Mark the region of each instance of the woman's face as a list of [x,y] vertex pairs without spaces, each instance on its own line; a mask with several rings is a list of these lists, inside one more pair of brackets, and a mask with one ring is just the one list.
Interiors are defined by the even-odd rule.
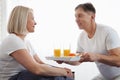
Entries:
[[34,32],[34,30],[36,23],[34,19],[34,17],[32,12],[33,11],[29,12],[27,20],[27,28],[28,32]]

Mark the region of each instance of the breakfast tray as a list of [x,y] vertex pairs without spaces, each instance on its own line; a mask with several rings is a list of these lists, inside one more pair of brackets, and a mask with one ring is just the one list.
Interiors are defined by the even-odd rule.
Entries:
[[70,57],[72,56],[64,57],[58,57],[50,56],[45,58],[48,60],[52,60],[59,61],[79,61],[80,60],[80,56],[74,56]]

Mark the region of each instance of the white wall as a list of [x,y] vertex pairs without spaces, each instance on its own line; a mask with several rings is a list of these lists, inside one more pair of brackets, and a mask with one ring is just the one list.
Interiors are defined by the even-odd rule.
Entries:
[[119,35],[120,27],[119,29],[120,25],[119,21],[120,17],[120,10],[118,9],[120,6],[119,4],[120,2],[119,0],[79,0],[17,0],[16,2],[13,0],[7,0],[8,10],[7,18],[12,8],[16,5],[25,5],[30,7],[34,9],[34,13],[37,24],[36,26],[35,33],[30,34],[28,37],[32,43],[39,55],[42,60],[49,64],[52,64],[57,66],[68,67],[75,71],[75,80],[89,80],[99,73],[94,63],[82,63],[81,65],[77,66],[72,66],[64,64],[60,65],[59,65],[53,61],[49,61],[45,59],[45,56],[49,56],[53,55],[53,49],[55,44],[59,44],[63,47],[64,43],[70,43],[72,47],[72,52],[75,52],[76,48],[76,44],[77,38],[80,32],[81,32],[78,28],[75,22],[74,13],[74,9],[79,3],[88,2],[92,2],[96,8],[97,13],[96,14],[96,22],[104,24],[109,25],[118,31]]
[[1,41],[5,36],[6,32],[6,0],[0,0],[0,43]]

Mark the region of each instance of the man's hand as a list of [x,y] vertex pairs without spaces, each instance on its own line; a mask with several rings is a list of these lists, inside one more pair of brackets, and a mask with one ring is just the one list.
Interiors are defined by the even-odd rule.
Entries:
[[79,62],[93,62],[98,60],[98,54],[91,53],[85,52],[84,54],[83,52],[81,58]]

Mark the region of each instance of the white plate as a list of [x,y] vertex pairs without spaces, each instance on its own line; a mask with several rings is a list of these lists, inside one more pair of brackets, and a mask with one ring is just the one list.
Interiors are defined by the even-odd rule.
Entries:
[[70,57],[56,57],[50,56],[52,57],[46,57],[47,60],[53,60],[66,61],[79,61],[80,60],[80,56]]

